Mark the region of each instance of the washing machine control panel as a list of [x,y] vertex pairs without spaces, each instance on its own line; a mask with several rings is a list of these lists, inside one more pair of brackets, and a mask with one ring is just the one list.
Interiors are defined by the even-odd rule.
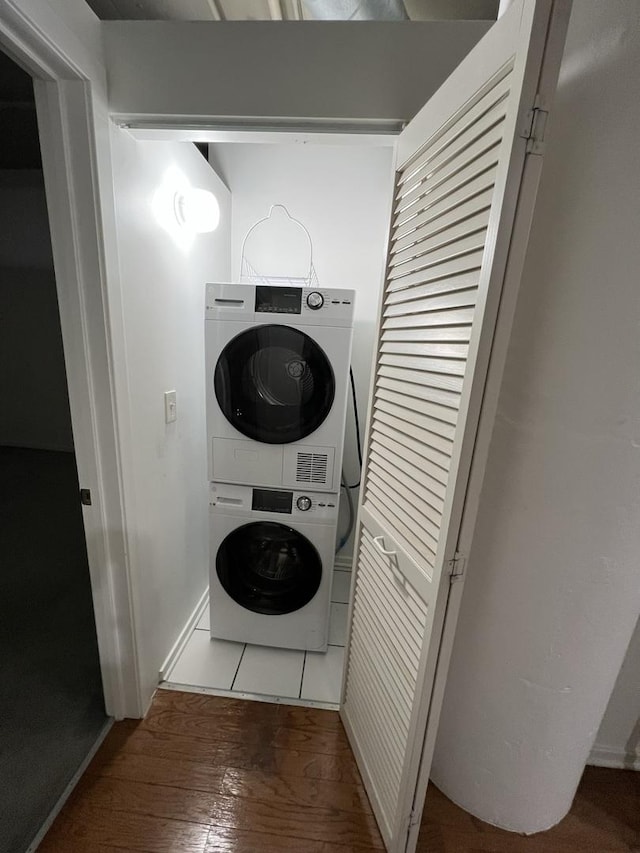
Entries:
[[251,509],[255,511],[284,513],[291,514],[293,505],[293,493],[289,491],[266,489],[260,489],[254,488],[252,491],[252,498]]
[[218,483],[210,483],[210,507],[223,512],[275,515],[283,515],[310,521],[331,521],[338,517],[338,495],[334,494],[264,488]]

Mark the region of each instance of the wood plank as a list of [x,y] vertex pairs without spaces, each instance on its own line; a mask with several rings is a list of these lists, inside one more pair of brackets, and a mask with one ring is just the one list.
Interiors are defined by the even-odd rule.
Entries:
[[[154,756],[170,760],[179,760],[193,761],[213,767],[230,767],[265,770],[285,776],[322,779],[339,782],[360,783],[360,778],[352,755],[315,754],[295,749],[279,749],[267,743],[253,741],[241,742],[213,742],[170,732],[148,730],[141,725],[129,732],[126,742],[126,750],[129,754]],[[101,750],[90,767],[91,772],[96,773],[95,764],[104,755],[111,755],[110,737],[104,746],[105,754]]]
[[84,845],[83,850],[89,853],[103,845],[150,853],[203,853],[211,827],[179,820],[172,820],[118,811],[114,812],[92,805],[88,801],[71,810],[64,809],[55,822],[39,849],[43,853],[67,853],[72,845]]
[[369,814],[360,814],[332,809],[308,806],[303,810],[298,806],[281,803],[276,805],[271,801],[252,800],[239,797],[217,797],[211,821],[217,826],[225,826],[241,830],[253,830],[276,836],[297,837],[353,847],[356,851],[362,847],[384,849],[374,818]]
[[224,717],[247,723],[259,722],[263,724],[275,718],[278,714],[280,707],[276,704],[264,703],[226,697],[219,697],[196,693],[189,693],[181,691],[158,689],[155,694],[152,705],[147,715],[145,722],[151,719],[164,709],[191,715]]
[[289,777],[281,777],[269,772],[231,768],[225,774],[221,792],[227,795],[271,802],[275,805],[297,806],[303,809],[316,806],[346,811],[371,813],[371,809],[362,785]]
[[280,727],[273,736],[273,746],[282,749],[293,749],[321,754],[329,754],[348,758],[352,757],[351,749],[343,731],[333,732],[313,731],[295,728]]
[[222,783],[226,771],[224,767],[210,765],[196,761],[125,752],[120,752],[94,768],[88,768],[88,774],[103,776],[116,779],[143,782],[159,785],[167,785],[190,790],[216,793],[222,791]]
[[[68,835],[56,841],[53,835],[47,835],[46,842],[43,842],[38,848],[39,853],[87,853],[87,845],[85,841],[71,838]],[[92,844],[91,849],[91,853],[139,853],[139,851],[133,851],[132,848],[99,844]]]
[[339,731],[308,730],[278,726],[249,726],[239,720],[209,715],[183,714],[168,710],[162,710],[149,717],[144,724],[144,730],[181,735],[201,740],[213,747],[222,741],[241,744],[251,743],[268,745],[274,748],[289,749],[334,755],[351,756],[350,747],[343,732]]
[[281,703],[267,703],[161,689],[156,692],[153,704],[146,719],[151,720],[160,710],[169,710],[192,715],[222,717],[236,720],[242,724],[266,723],[272,721],[280,726],[307,730],[329,731],[344,734],[344,730],[339,714],[335,711],[294,706]]
[[[227,827],[215,827],[211,829],[204,853],[257,853],[277,853],[291,851],[291,853],[325,853],[325,847],[323,842],[295,837],[271,835],[261,832],[239,830]],[[338,848],[335,853],[347,853],[349,848]]]
[[210,817],[216,806],[217,795],[208,792],[108,777],[90,777],[84,776],[78,787],[75,800],[70,806],[72,810],[86,800],[91,802],[92,806],[112,812],[124,812],[202,824],[212,824]]
[[276,706],[278,710],[278,724],[282,726],[306,730],[323,730],[336,732],[346,736],[343,725],[338,712],[334,711],[310,708],[280,704]]
[[205,853],[267,853],[288,853],[339,853],[363,853],[380,849],[361,845],[356,847],[324,843],[312,840],[293,837],[269,835],[261,832],[245,831],[224,827],[212,827]]

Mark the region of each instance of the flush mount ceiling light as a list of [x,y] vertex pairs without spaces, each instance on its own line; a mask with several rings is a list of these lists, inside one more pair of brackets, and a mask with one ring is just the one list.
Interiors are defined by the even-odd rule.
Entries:
[[199,188],[187,187],[176,192],[174,196],[174,211],[176,219],[179,225],[195,233],[206,233],[214,231],[218,226],[220,219],[220,210],[218,202],[213,193]]

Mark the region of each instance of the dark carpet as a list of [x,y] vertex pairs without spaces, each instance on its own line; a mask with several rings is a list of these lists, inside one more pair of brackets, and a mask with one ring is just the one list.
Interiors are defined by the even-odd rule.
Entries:
[[0,447],[0,853],[23,853],[95,742],[107,719],[104,709],[88,567],[74,454]]

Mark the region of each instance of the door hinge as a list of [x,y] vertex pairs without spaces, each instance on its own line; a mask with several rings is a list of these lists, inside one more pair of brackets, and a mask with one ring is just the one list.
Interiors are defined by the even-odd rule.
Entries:
[[80,496],[81,504],[85,506],[91,506],[92,504],[91,491],[88,489],[80,489]]
[[460,552],[455,552],[453,558],[448,561],[450,580],[451,583],[461,580],[464,576],[466,563],[466,557]]
[[544,154],[545,146],[545,136],[546,128],[549,112],[541,108],[539,95],[536,95],[533,108],[526,113],[523,129],[520,136],[527,140],[526,148],[526,152],[531,154],[540,155]]
[[420,816],[415,806],[405,818],[401,827],[401,836],[408,837],[413,827],[415,827],[420,821]]

